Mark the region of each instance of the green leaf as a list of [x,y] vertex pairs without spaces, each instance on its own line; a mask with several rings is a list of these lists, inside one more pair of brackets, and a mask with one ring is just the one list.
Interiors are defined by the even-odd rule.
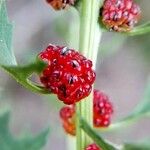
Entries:
[[46,143],[47,138],[49,131],[48,129],[36,136],[35,137],[29,136],[24,137],[20,139],[16,139],[10,132],[8,126],[9,128],[9,113],[6,113],[0,116],[0,150],[41,150],[44,146]]
[[34,92],[44,94],[50,94],[50,91],[46,90],[44,87],[40,86],[28,79],[33,73],[38,73],[38,74],[45,68],[46,64],[38,59],[36,59],[38,60],[30,64],[22,66],[8,66],[2,65],[1,67],[6,71],[19,83],[28,89]]
[[134,29],[127,33],[127,35],[128,35],[132,36],[145,34],[150,33],[150,21],[146,23],[136,27]]
[[147,140],[143,142],[133,143],[128,143],[124,144],[123,149],[124,150],[150,150],[150,141],[149,143],[150,139]]
[[107,142],[101,137],[89,126],[85,120],[81,119],[80,120],[80,125],[82,129],[83,129],[85,133],[87,133],[88,136],[91,137],[92,140],[100,147],[102,148],[100,149],[107,150],[117,150],[118,148]]
[[11,47],[12,39],[12,25],[9,21],[7,16],[7,12],[6,7],[5,0],[1,0],[0,3],[0,67],[1,67],[11,75],[15,80],[28,89],[34,92],[46,94],[49,93],[46,89],[40,86],[28,79],[33,73],[39,73],[43,70],[46,65],[42,62],[38,60],[34,62],[31,64],[29,64],[22,66],[17,65],[17,63],[13,52]]
[[126,144],[123,149],[124,150],[150,150],[150,145],[144,145],[140,144],[142,145],[138,144],[134,144],[136,145],[130,144]]
[[11,23],[8,20],[7,13],[6,9],[5,0],[1,0],[3,1],[0,1],[0,64],[11,65],[15,65],[17,64],[16,61],[14,54],[11,50],[12,36],[12,28],[13,28]]

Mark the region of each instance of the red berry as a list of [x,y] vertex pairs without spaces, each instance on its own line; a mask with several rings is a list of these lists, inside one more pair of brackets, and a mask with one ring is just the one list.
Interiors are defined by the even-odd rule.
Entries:
[[107,95],[104,94],[104,93],[97,90],[94,90],[94,109],[93,107],[94,115],[94,126],[97,127],[108,127],[110,123],[111,119],[111,116],[113,112],[113,108]]
[[95,143],[88,145],[85,150],[102,150],[102,149],[98,147]]
[[[108,127],[110,125],[111,121],[111,117],[113,113],[113,107],[107,95],[102,92],[98,91],[99,90],[94,90],[93,107],[93,123],[95,127]],[[76,131],[75,126],[76,128],[75,121],[75,105],[71,105],[67,106],[64,106],[60,111],[60,117],[63,122],[63,126],[66,132],[72,135],[73,135],[77,134],[74,132]]]
[[39,56],[43,61],[47,62],[48,66],[44,69],[40,77],[40,79],[43,85],[52,92],[52,93],[57,94],[59,100],[63,101],[66,104],[73,104],[88,96],[90,94],[92,87],[92,85],[95,80],[95,73],[92,69],[92,63],[91,61],[87,59],[76,51],[72,49],[70,49],[66,47],[55,46],[53,45],[49,45],[46,49],[46,50],[40,53]]
[[74,5],[75,1],[76,0],[46,0],[46,2],[52,6],[55,10],[59,10],[67,8],[65,7],[69,5]]
[[75,105],[72,105],[68,106],[64,106],[60,111],[60,117],[62,121],[63,125],[63,127],[66,132],[67,133],[71,135],[75,135],[76,133],[75,117]]
[[70,135],[75,136],[76,134],[76,128],[75,123],[70,123],[66,121],[63,121],[63,127],[66,133],[68,133]]
[[140,17],[141,11],[140,12],[140,7],[132,0],[105,0],[102,9],[102,21],[103,23],[108,29],[120,32],[126,32],[131,30],[138,21]]
[[60,113],[60,118],[63,120],[67,120],[73,117],[75,113],[75,105],[68,105],[70,106],[65,106],[61,108]]

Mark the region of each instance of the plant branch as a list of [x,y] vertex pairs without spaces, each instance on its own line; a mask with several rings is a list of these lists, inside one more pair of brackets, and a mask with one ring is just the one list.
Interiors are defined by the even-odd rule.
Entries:
[[94,133],[94,129],[93,131],[92,128],[86,123],[88,122],[86,122],[82,119],[80,117],[81,127],[83,129],[96,143],[96,144],[104,150],[118,150],[119,148],[118,147],[111,144],[107,142],[95,132]]
[[134,29],[127,33],[127,35],[133,36],[146,34],[150,33],[150,21],[146,23],[136,27]]
[[[80,39],[79,48],[83,55],[87,57],[92,60],[93,64],[93,68],[95,69],[97,56],[99,44],[101,36],[101,31],[99,27],[98,22],[99,13],[100,5],[102,4],[102,0],[83,0],[80,14]],[[77,105],[77,114],[82,117],[88,122],[91,127],[93,123],[93,94],[90,94],[90,96],[83,100],[79,103]],[[78,117],[77,118],[77,150],[83,150],[91,141],[91,140],[82,130],[80,126],[80,121]]]

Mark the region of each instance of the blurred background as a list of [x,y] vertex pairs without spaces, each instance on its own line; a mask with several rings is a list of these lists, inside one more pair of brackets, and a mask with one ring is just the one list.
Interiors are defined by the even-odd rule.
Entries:
[[[142,98],[144,90],[150,74],[150,34],[133,37],[127,37],[119,34],[111,33],[104,33],[101,43],[101,47],[99,53],[96,72],[97,72],[97,76],[95,88],[106,92],[110,97],[114,106],[115,112],[113,118],[113,122],[125,116],[132,111]],[[71,8],[65,11],[57,12],[48,6],[44,0],[7,0],[7,6],[10,19],[13,23],[14,27],[13,42],[13,48],[19,64],[27,63],[34,59],[38,53],[46,47],[49,43],[63,45],[67,45],[73,48],[78,48],[78,40],[79,17],[77,12],[75,9]],[[48,142],[44,149],[45,150],[53,149],[60,150],[66,150],[66,137],[61,125],[59,118],[59,109],[64,105],[53,96],[45,96],[32,93],[21,86],[4,72],[0,69],[0,110],[11,110],[11,115],[10,128],[14,135],[19,136],[26,131],[35,134],[47,127],[50,126],[51,130]],[[127,128],[105,134],[107,138],[116,143],[121,143],[127,141],[133,141],[140,140],[149,136],[150,134],[150,120],[142,118],[143,119],[130,126]],[[149,10],[150,2],[149,0],[145,0],[141,1],[137,0],[141,7],[142,13],[142,17],[140,24],[146,21],[150,20]]]

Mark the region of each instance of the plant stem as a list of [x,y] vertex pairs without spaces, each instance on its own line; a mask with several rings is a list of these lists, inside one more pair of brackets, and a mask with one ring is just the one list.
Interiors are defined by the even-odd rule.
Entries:
[[[100,27],[98,24],[99,10],[103,0],[83,0],[82,3],[82,5],[80,17],[80,37],[79,48],[83,55],[87,57],[92,60],[93,64],[93,69],[95,69],[96,65],[97,54],[98,52],[99,44],[101,37],[101,32]],[[90,96],[83,100],[79,103],[77,104],[76,109],[77,114],[83,118],[88,122],[91,127],[93,123],[93,92],[91,92]],[[84,150],[87,145],[91,142],[91,139],[81,130],[80,125],[80,121],[78,117],[77,118],[77,150]]]

